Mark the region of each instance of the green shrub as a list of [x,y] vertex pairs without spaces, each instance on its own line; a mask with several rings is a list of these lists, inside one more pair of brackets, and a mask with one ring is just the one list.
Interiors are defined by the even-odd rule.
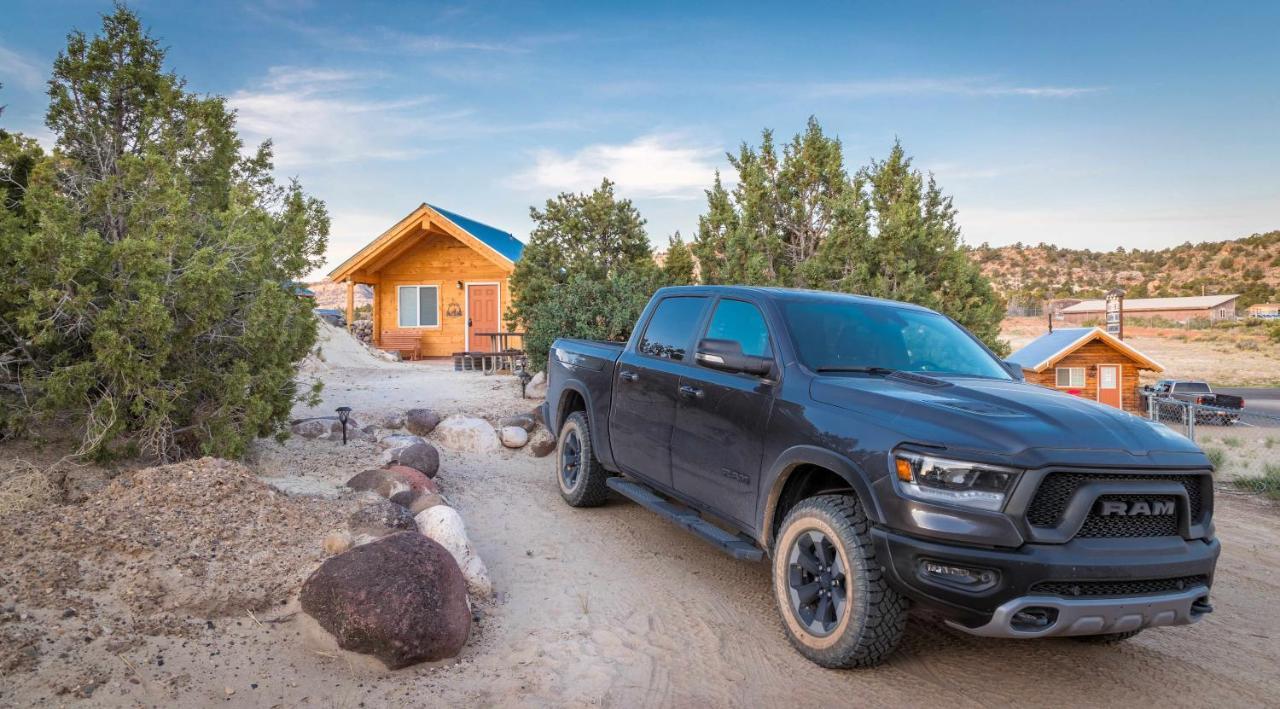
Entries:
[[1239,447],[1242,443],[1241,439],[1235,436],[1227,436],[1222,439],[1222,443],[1227,446],[1233,448]]
[[82,454],[104,457],[117,453],[169,458],[200,454],[238,456],[254,437],[285,433],[292,404],[301,394],[295,384],[296,364],[314,344],[316,328],[309,304],[293,295],[290,284],[321,264],[329,221],[323,203],[307,197],[296,183],[278,187],[271,176],[269,145],[246,158],[224,99],[187,92],[181,79],[163,70],[165,50],[142,30],[138,18],[122,5],[103,19],[102,34],[92,38],[74,32],[54,64],[46,122],[56,140],[56,153],[47,157],[24,138],[0,133],[0,183],[23,182],[0,209],[0,364],[0,390],[11,394],[0,406],[7,430],[19,433],[40,422],[77,433]]
[[1220,469],[1225,462],[1226,458],[1225,451],[1217,448],[1208,448],[1203,450],[1206,456],[1215,469]]
[[1249,492],[1266,496],[1272,499],[1280,500],[1280,465],[1270,463],[1265,465],[1263,475],[1258,477],[1238,478],[1232,481],[1237,488]]

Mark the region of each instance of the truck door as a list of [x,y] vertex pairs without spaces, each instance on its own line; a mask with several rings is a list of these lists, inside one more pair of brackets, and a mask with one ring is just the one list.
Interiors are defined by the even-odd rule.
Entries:
[[613,408],[609,419],[611,448],[616,463],[625,471],[668,489],[672,487],[670,452],[672,427],[675,420],[680,372],[690,366],[696,334],[701,327],[708,303],[706,296],[665,298],[657,305],[634,350],[628,347],[617,363],[613,387]]
[[[671,445],[673,482],[676,491],[709,507],[712,512],[750,527],[753,523],[760,481],[763,447],[773,403],[776,372],[766,377],[717,371],[695,363],[680,378],[680,393]],[[756,305],[742,300],[720,299],[717,304],[703,337],[738,341],[744,354],[773,358],[773,349],[765,319]]]

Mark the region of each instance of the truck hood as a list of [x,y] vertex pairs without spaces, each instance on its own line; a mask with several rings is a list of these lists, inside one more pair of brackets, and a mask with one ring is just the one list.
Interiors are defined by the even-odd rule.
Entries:
[[872,417],[874,422],[901,435],[904,441],[1019,460],[1019,464],[1178,465],[1208,468],[1208,461],[1194,443],[1166,427],[1099,403],[1029,383],[971,378],[919,379],[908,377],[831,376],[814,378],[810,393],[814,400]]

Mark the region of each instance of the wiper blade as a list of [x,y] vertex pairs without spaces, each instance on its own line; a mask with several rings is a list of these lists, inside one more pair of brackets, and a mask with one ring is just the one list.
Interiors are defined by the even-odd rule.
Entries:
[[871,366],[823,366],[815,369],[820,373],[865,373],[886,376],[895,374],[898,370],[883,367]]

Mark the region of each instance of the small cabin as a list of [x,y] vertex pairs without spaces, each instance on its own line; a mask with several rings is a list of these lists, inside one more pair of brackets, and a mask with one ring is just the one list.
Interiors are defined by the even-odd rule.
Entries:
[[1021,365],[1027,381],[1119,408],[1139,415],[1143,414],[1139,393],[1141,371],[1163,372],[1163,367],[1157,362],[1121,340],[1096,327],[1057,329],[1039,337],[1008,357],[1008,361]]
[[525,246],[510,233],[425,202],[332,271],[329,279],[347,285],[347,323],[353,322],[355,284],[372,286],[373,343],[377,346],[394,343],[395,348],[403,350],[409,342],[416,357],[447,357],[460,352],[488,352],[493,339],[484,334],[505,330],[504,316],[512,301],[508,281]]

